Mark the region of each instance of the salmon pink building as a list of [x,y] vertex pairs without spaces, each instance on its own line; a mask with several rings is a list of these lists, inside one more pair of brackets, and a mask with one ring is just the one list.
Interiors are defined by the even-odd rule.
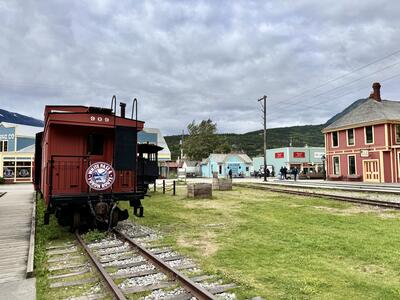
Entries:
[[357,100],[343,111],[328,121],[326,126],[323,130],[325,138],[326,162],[326,172],[328,180],[356,181],[384,183],[395,183],[400,182],[400,101],[382,100],[380,94],[380,83],[374,83],[372,92],[369,98]]

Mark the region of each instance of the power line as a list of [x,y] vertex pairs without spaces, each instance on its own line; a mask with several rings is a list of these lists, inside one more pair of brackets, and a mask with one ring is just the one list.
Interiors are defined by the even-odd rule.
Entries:
[[[342,88],[352,84],[352,83],[357,82],[361,80],[372,76],[378,73],[393,67],[400,64],[400,61],[396,62],[387,66],[369,74],[356,79],[349,82],[340,86],[338,86],[327,91],[309,96],[311,100],[312,99],[326,94],[328,94],[333,91],[342,89]],[[289,106],[293,103],[284,103],[284,104],[279,107],[281,108],[289,107]],[[301,103],[300,106],[303,106]]]
[[[370,86],[363,86],[353,90],[339,95],[335,97],[325,101],[325,102],[329,102],[333,100],[335,100],[341,97],[343,97],[347,95],[352,94],[360,90],[368,88]],[[379,81],[381,82],[386,82],[391,80],[400,76],[400,73],[398,73],[394,75],[389,77],[382,80]],[[314,105],[305,105],[302,107],[307,108],[314,108],[315,104],[317,103],[314,103]],[[271,118],[270,121],[275,121],[280,120],[277,118]],[[324,109],[327,110],[329,109]]]
[[336,81],[345,77],[353,73],[368,67],[376,63],[386,59],[400,53],[400,49],[381,58],[375,60],[367,64],[357,68],[345,74],[339,76],[335,78],[329,80],[322,84],[312,88],[306,90],[297,95],[291,97],[284,100],[283,101],[293,100],[291,99],[297,98],[311,91],[313,91],[327,85],[332,82]]

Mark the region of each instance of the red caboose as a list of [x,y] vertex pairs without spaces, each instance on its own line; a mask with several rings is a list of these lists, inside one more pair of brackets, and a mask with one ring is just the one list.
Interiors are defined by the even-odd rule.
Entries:
[[144,122],[125,117],[125,104],[121,102],[121,116],[116,116],[114,103],[114,109],[80,106],[46,106],[44,115],[45,119],[44,131],[38,134],[36,139],[35,176],[35,187],[42,193],[47,205],[44,223],[48,223],[50,214],[55,213],[60,224],[64,226],[69,225],[74,229],[81,224],[100,226],[111,228],[119,221],[128,218],[128,212],[120,210],[116,205],[116,201],[129,201],[136,215],[144,215],[140,200],[144,198],[145,190],[137,181],[137,132],[143,130]]

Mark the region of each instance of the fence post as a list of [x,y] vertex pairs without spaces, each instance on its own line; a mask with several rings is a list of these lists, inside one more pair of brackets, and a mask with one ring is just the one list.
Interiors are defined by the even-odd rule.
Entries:
[[176,193],[176,182],[174,179],[173,184],[173,194],[175,197]]
[[163,194],[165,194],[165,180],[163,180]]

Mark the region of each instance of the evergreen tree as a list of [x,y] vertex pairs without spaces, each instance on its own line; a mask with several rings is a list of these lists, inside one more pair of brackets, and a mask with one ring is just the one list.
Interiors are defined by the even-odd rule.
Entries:
[[226,140],[217,135],[217,124],[212,122],[210,118],[208,120],[204,120],[197,124],[194,121],[189,124],[187,128],[188,130],[188,135],[184,143],[184,151],[186,155],[189,159],[199,161],[209,156],[209,154],[215,151],[219,153],[230,153],[230,147]]

